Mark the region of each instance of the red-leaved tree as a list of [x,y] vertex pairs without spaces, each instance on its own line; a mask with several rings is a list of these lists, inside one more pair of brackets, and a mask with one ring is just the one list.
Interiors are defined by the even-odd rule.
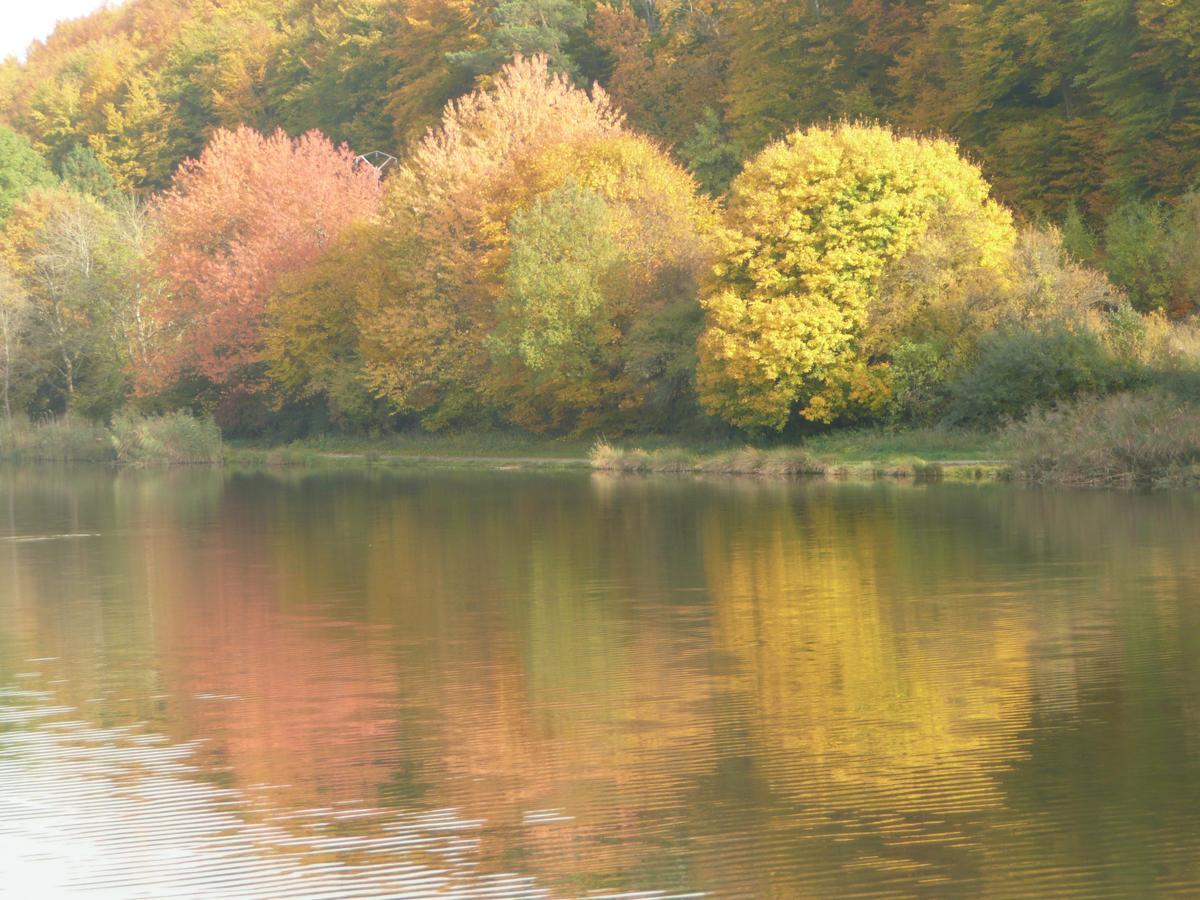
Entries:
[[304,269],[353,222],[375,215],[381,194],[380,177],[371,166],[360,164],[345,146],[338,148],[317,131],[293,140],[280,130],[268,137],[246,127],[217,131],[199,158],[182,164],[169,190],[157,199],[154,209],[156,229],[150,253],[151,264],[167,285],[162,299],[152,311],[159,339],[136,376],[143,391],[157,390],[188,374],[205,377],[220,388],[236,384],[253,389],[257,363],[261,362],[267,301],[281,277]]

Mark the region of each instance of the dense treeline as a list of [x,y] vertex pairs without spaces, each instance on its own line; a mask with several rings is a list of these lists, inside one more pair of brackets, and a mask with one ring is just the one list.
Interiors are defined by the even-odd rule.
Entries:
[[[591,3],[573,0],[134,0],[61,27],[25,61],[0,68],[0,373],[5,415],[75,412],[90,418],[185,409],[214,415],[228,432],[286,437],[313,431],[512,424],[547,433],[736,428],[758,432],[849,423],[938,421],[987,427],[1066,398],[1149,387],[1186,395],[1196,348],[1188,321],[1200,294],[1200,69],[1200,14],[1192,4],[1153,2],[870,0]],[[379,149],[400,159],[381,171],[356,156]]]
[[1124,200],[1182,196],[1200,175],[1195,143],[1200,132],[1200,10],[1192,3],[1150,0],[671,0],[224,0],[129,0],[125,4],[61,26],[47,42],[33,46],[27,64],[8,63],[0,73],[0,104],[9,123],[28,135],[56,169],[78,145],[92,149],[124,189],[162,189],[180,160],[197,155],[216,129],[244,124],[265,132],[280,126],[293,136],[315,129],[362,152],[375,148],[397,155],[438,119],[443,103],[487,82],[516,53],[543,53],[580,87],[599,80],[635,128],[669,147],[714,192],[725,188],[741,163],[800,124],[866,116],[907,130],[955,135],[1005,200],[1026,214],[1060,217],[1075,203],[1088,217],[1102,216]]

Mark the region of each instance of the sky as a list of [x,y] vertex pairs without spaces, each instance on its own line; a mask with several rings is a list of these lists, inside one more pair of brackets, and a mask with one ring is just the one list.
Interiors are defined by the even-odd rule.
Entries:
[[27,47],[33,40],[47,37],[53,30],[57,20],[76,18],[107,5],[103,0],[0,0],[0,59],[13,55],[22,58]]

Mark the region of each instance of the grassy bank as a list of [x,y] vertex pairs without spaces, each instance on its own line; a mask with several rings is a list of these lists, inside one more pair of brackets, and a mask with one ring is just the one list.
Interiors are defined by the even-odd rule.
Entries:
[[1007,478],[1044,485],[1091,486],[1200,486],[1200,407],[1163,391],[1090,398],[1037,413],[995,434],[958,429],[846,430],[810,437],[798,443],[753,446],[719,439],[682,442],[670,436],[646,436],[615,442],[587,439],[554,439],[518,432],[404,433],[375,438],[323,437],[275,447],[244,443],[224,444],[215,424],[179,413],[153,418],[118,418],[106,427],[70,417],[0,426],[0,460],[14,462],[84,462],[132,465],[229,464],[250,468],[285,466],[298,467],[422,466],[470,468],[578,468],[627,473],[690,473],[771,477],[810,476],[852,478],[909,477],[967,480]]
[[236,443],[226,449],[226,461],[243,466],[328,466],[351,465],[522,468],[590,468],[598,470],[634,472],[692,472],[765,476],[832,475],[860,477],[935,475],[953,471],[963,475],[994,474],[1004,467],[997,462],[1002,456],[993,437],[975,432],[928,429],[896,432],[876,431],[847,431],[812,437],[800,444],[748,447],[744,441],[714,439],[682,441],[676,436],[650,435],[615,441],[588,439],[554,439],[516,432],[482,432],[451,434],[408,433],[376,438],[339,437],[310,439],[277,448],[247,443]]
[[738,446],[713,451],[686,447],[631,448],[599,443],[589,456],[593,468],[601,471],[723,474],[778,477],[803,475],[829,477],[960,477],[968,478],[1001,477],[1008,471],[996,438],[978,432],[939,430],[911,430],[900,432],[874,431],[852,431],[816,436],[797,445],[766,447]]
[[994,433],[957,430],[859,431],[836,432],[810,439],[797,446],[766,448],[745,447],[705,453],[686,448],[624,448],[601,444],[591,454],[592,465],[599,470],[629,472],[685,472],[763,476],[812,475],[830,477],[921,477],[963,479],[1005,478],[1038,485],[1078,487],[1200,487],[1200,404],[1165,390],[1150,390],[1086,398],[1039,411]]
[[106,426],[75,417],[50,418],[35,422],[20,419],[0,426],[0,460],[11,462],[112,463],[127,465],[171,465],[220,463],[223,457],[223,446],[219,429],[211,421],[196,419],[181,412],[152,418],[121,416]]

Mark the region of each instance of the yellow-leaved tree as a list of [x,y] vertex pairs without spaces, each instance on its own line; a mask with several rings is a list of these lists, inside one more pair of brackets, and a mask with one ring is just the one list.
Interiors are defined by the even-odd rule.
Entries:
[[385,202],[385,253],[391,261],[390,289],[362,298],[358,316],[365,382],[400,413],[418,412],[427,426],[500,417],[537,430],[578,430],[596,427],[632,427],[662,420],[691,390],[700,313],[696,299],[699,278],[710,264],[710,238],[717,220],[712,202],[699,196],[693,178],[649,139],[629,133],[599,87],[586,94],[552,71],[541,56],[508,64],[488,87],[448,106],[441,125],[414,149],[390,184]]
[[699,342],[698,388],[705,409],[737,426],[782,429],[797,412],[808,420],[829,422],[851,409],[879,409],[888,401],[887,365],[889,348],[910,326],[938,320],[942,307],[963,307],[971,293],[1001,289],[1016,237],[1009,212],[990,199],[989,187],[977,168],[959,156],[956,145],[944,140],[899,136],[883,126],[846,123],[800,130],[771,145],[749,162],[730,190],[726,226],[719,233],[718,265],[701,299],[706,321]]
[[376,221],[361,221],[348,228],[314,263],[281,279],[269,301],[263,354],[269,377],[283,397],[296,401],[322,400],[331,418],[341,429],[362,430],[387,422],[387,408],[371,394],[365,382],[360,352],[359,311],[363,308],[375,308],[391,289],[396,267],[383,227]]
[[394,291],[361,309],[362,349],[366,377],[372,389],[400,411],[420,412],[433,427],[478,408],[478,389],[488,358],[486,340],[494,324],[494,307],[502,285],[496,275],[507,249],[506,224],[515,204],[504,193],[515,186],[514,168],[546,147],[584,137],[619,133],[621,118],[598,87],[590,94],[575,89],[565,77],[551,74],[545,57],[518,57],[498,74],[489,90],[478,91],[447,106],[441,125],[416,145],[388,186],[383,217],[398,264]]

